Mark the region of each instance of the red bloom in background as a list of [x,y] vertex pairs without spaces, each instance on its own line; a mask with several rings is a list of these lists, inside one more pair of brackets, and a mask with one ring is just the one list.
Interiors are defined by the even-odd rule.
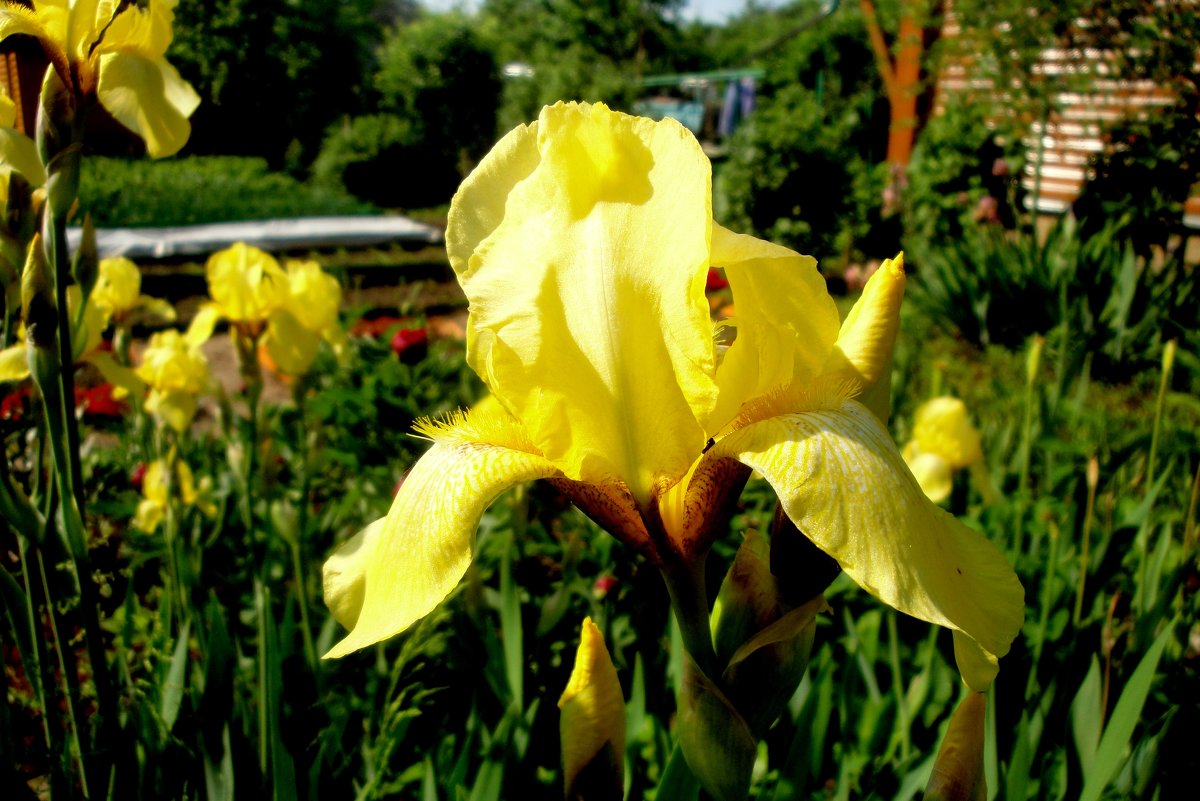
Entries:
[[407,364],[414,364],[422,360],[426,356],[428,348],[428,333],[424,327],[410,327],[397,330],[391,341],[391,348],[401,361]]
[[130,472],[130,482],[134,489],[141,493],[144,483],[147,467],[146,463],[140,463]]
[[16,421],[21,419],[28,413],[28,407],[31,397],[31,387],[27,385],[21,387],[5,396],[0,402],[0,420],[9,420]]
[[83,414],[86,420],[109,420],[120,419],[128,410],[128,405],[123,401],[115,399],[112,394],[113,388],[111,384],[107,383],[84,389],[77,387],[75,392],[76,396],[76,406]]
[[706,292],[712,292],[721,290],[727,288],[729,284],[728,280],[716,269],[710,267],[707,275],[705,289]]

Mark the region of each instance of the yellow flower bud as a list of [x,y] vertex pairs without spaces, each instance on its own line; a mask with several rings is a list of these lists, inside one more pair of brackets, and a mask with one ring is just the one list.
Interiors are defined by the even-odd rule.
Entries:
[[573,671],[558,704],[561,711],[560,727],[566,799],[621,799],[623,790],[623,761],[625,741],[625,713],[623,697],[615,669],[605,647],[602,635],[590,618],[585,618]]
[[981,801],[987,797],[983,760],[985,729],[986,694],[972,692],[961,701],[952,717],[936,759],[923,801]]
[[926,402],[916,411],[913,439],[920,452],[935,454],[945,460],[951,469],[961,469],[981,459],[980,434],[970,422],[966,406],[961,400],[950,397],[938,397]]

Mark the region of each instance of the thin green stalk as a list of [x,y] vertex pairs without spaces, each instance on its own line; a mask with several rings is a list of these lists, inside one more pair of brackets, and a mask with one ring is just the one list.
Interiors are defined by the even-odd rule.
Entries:
[[295,576],[297,601],[300,609],[302,633],[306,656],[315,676],[319,676],[319,665],[307,603],[307,582],[301,545],[307,532],[311,478],[305,402],[307,386],[306,376],[295,381],[294,394],[297,417],[297,446],[300,451],[301,488],[296,528],[293,537],[289,538],[293,570]]
[[1086,581],[1089,569],[1089,558],[1090,538],[1094,517],[1094,506],[1099,474],[1098,459],[1094,455],[1089,461],[1086,474],[1088,491],[1084,522],[1082,532],[1082,540],[1080,560],[1080,573],[1073,615],[1073,625],[1077,627],[1080,623],[1085,593]]
[[[61,394],[61,405],[59,411],[67,442],[66,452],[68,459],[66,466],[76,504],[81,510],[84,504],[79,432],[75,409],[74,362],[71,326],[72,320],[67,297],[71,276],[66,230],[67,226],[65,215],[55,214],[53,209],[48,209],[44,232],[46,255],[55,277],[55,300],[58,311],[58,330],[57,334],[58,354],[57,376]],[[76,151],[73,157],[77,160],[79,155]],[[82,308],[77,312],[82,315]]]
[[911,753],[911,743],[910,734],[911,718],[904,686],[899,653],[899,637],[894,612],[889,611],[886,616],[889,641],[889,658],[893,679],[893,686],[896,698],[898,720],[897,724],[900,737],[901,755],[901,761],[907,761]]
[[47,701],[45,685],[45,667],[48,661],[45,651],[45,641],[37,621],[34,589],[25,538],[18,537],[18,551],[24,585],[24,591],[27,599],[25,624],[28,629],[31,641],[34,645],[34,652],[27,656],[34,662],[25,671],[33,687],[42,714],[41,719],[44,738],[49,753],[55,753],[50,718],[50,709]]
[[1152,490],[1156,476],[1156,463],[1159,446],[1162,419],[1165,409],[1166,396],[1170,383],[1170,378],[1176,354],[1177,346],[1176,340],[1169,340],[1165,347],[1162,359],[1161,377],[1155,409],[1150,450],[1147,462],[1147,474],[1146,486],[1148,492]]
[[[43,591],[48,602],[47,615],[51,630],[52,639],[62,679],[68,696],[67,711],[74,755],[78,762],[78,776],[83,796],[89,797],[86,765],[84,759],[85,752],[81,737],[80,722],[84,717],[80,708],[79,688],[72,678],[76,674],[68,669],[68,661],[56,620],[53,597],[47,575],[43,553],[39,550],[37,554],[38,566]],[[71,778],[69,771],[69,759],[67,759],[68,770],[67,779]]]
[[1061,535],[1056,525],[1051,521],[1050,526],[1051,541],[1049,557],[1046,562],[1040,603],[1041,607],[1039,618],[1037,638],[1034,643],[1033,668],[1029,671],[1025,695],[1027,703],[1032,697],[1037,687],[1038,668],[1046,639],[1050,614],[1055,595],[1055,580]]
[[1036,400],[1036,381],[1040,366],[1041,353],[1044,341],[1041,336],[1035,336],[1031,344],[1026,363],[1026,383],[1024,399],[1024,410],[1019,451],[1018,478],[1018,518],[1013,531],[1011,548],[1014,559],[1021,555],[1024,522],[1028,491],[1033,442],[1034,412]]

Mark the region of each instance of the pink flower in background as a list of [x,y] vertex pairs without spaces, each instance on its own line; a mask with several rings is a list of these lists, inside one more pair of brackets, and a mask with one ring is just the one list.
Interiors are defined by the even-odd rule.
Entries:
[[401,361],[407,364],[414,364],[421,361],[426,356],[428,348],[428,332],[423,326],[413,328],[402,328],[396,331],[391,342],[391,349]]

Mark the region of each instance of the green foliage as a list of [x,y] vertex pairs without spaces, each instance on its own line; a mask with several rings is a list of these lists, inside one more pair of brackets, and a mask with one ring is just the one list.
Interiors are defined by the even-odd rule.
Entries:
[[168,226],[295,216],[370,213],[372,207],[347,195],[344,190],[303,184],[285,174],[270,171],[266,161],[260,158],[195,156],[159,162],[101,158],[86,159],[81,178],[79,204],[81,213],[91,213],[95,226]]
[[938,246],[913,251],[917,274],[910,297],[937,325],[977,345],[999,344],[1014,348],[1031,334],[1055,332],[1070,348],[1071,359],[1078,363],[1088,357],[1096,374],[1109,380],[1127,380],[1132,374],[1156,363],[1164,342],[1175,337],[1194,347],[1197,343],[1195,321],[1200,318],[1200,298],[1195,290],[1195,268],[1185,263],[1179,251],[1161,265],[1137,256],[1131,236],[1133,213],[1107,222],[1103,229],[1084,240],[1069,217],[1058,221],[1040,245],[1032,233],[1007,231],[997,225],[968,226],[961,236],[944,241]]
[[427,206],[447,202],[462,178],[494,142],[496,118],[501,90],[497,67],[491,50],[484,46],[469,19],[457,13],[425,16],[389,31],[379,52],[379,67],[373,82],[380,113],[344,119],[330,128],[313,167],[315,177],[325,185],[342,185],[355,196],[389,207]]
[[[783,40],[761,58],[766,73],[755,112],[728,141],[728,160],[718,166],[715,190],[717,218],[734,229],[757,234],[813,255],[826,264],[862,255],[893,256],[899,248],[899,217],[882,217],[882,192],[886,177],[878,168],[887,125],[877,126],[880,99],[875,69],[857,9],[842,11],[796,37]],[[760,49],[764,13],[735,22],[715,45],[730,58],[743,57]],[[771,26],[788,24],[772,17]]]
[[431,15],[389,32],[379,52],[379,67],[374,79],[381,111],[399,116],[416,129],[429,148],[454,166],[468,166],[485,154],[495,140],[497,112],[501,89],[495,57],[468,20],[459,14]]
[[330,129],[319,156],[313,165],[313,180],[317,186],[343,188],[353,195],[380,206],[409,208],[430,206],[445,202],[452,194],[461,176],[446,153],[433,146],[409,120],[394,115],[378,114],[352,118]]
[[991,118],[991,109],[983,104],[950,102],[943,113],[929,121],[916,144],[907,174],[908,183],[902,198],[903,204],[905,247],[922,251],[939,249],[962,238],[965,230],[972,227],[980,215],[981,201],[995,204],[995,220],[1011,225],[1014,219],[1014,174],[1019,173],[1020,155],[1005,151],[997,142],[1001,138]]
[[479,14],[480,29],[492,44],[499,64],[521,63],[534,69],[534,77],[506,80],[499,118],[499,129],[506,130],[535,118],[541,107],[562,100],[602,101],[619,108],[628,108],[635,97],[635,77],[673,69],[673,46],[678,40],[678,31],[666,15],[681,4],[676,0],[616,0],[607,4],[581,0],[487,0]]
[[204,98],[193,117],[189,153],[261,155],[275,166],[305,164],[316,148],[322,131],[337,117],[360,109],[379,28],[373,19],[377,0],[304,0],[191,0],[175,7],[174,37],[169,54],[171,61]]
[[838,157],[844,137],[855,121],[829,119],[811,91],[798,86],[785,89],[758,108],[752,118],[741,126],[731,141],[729,158],[719,171],[718,190],[723,202],[717,213],[725,225],[825,258],[836,253],[843,220],[852,213],[851,196],[853,177],[846,161]]

